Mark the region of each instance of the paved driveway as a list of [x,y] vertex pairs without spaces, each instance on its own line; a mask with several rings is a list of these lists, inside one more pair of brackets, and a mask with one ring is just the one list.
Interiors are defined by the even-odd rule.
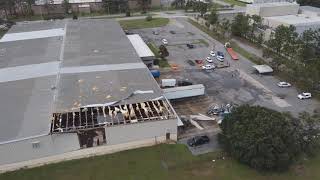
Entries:
[[217,136],[218,131],[215,131],[211,132],[206,132],[202,133],[200,132],[196,135],[207,135],[209,137],[210,141],[208,144],[204,144],[196,147],[191,147],[187,145],[187,140],[190,138],[184,138],[179,140],[178,143],[181,144],[185,144],[193,155],[197,155],[204,154],[206,153],[215,151],[219,149],[220,148],[218,143]]

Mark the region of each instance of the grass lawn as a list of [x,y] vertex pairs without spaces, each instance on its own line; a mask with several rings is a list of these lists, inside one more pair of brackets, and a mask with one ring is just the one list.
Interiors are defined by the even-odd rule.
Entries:
[[[305,161],[303,166],[297,170],[297,168],[291,168],[288,172],[282,173],[259,173],[231,159],[227,158],[218,160],[219,152],[211,153],[199,156],[192,156],[185,145],[167,145],[163,144],[156,146],[132,150],[106,155],[70,161],[29,169],[21,170],[0,175],[0,180],[92,180],[174,180],[263,180],[284,180],[288,179],[293,180],[297,180],[301,179],[306,180],[320,179],[320,156],[315,157],[314,159]],[[217,161],[212,162],[213,158]]]
[[246,5],[246,3],[241,2],[237,0],[221,0],[227,3],[232,4],[239,6],[245,7]]
[[1,30],[0,31],[0,39],[4,36],[7,31]]
[[266,64],[266,62],[262,59],[259,57],[251,53],[239,46],[236,42],[232,41],[230,42],[231,46],[235,52],[237,52],[244,57],[248,59],[252,62],[258,65]]
[[169,23],[169,19],[167,18],[154,18],[150,21],[146,21],[144,17],[143,19],[127,20],[120,20],[119,22],[122,28],[125,29],[135,29],[150,28],[159,27],[167,25]]
[[207,34],[213,38],[217,40],[223,44],[227,41],[226,40],[224,37],[213,31],[209,30],[210,29],[201,25],[195,21],[191,19],[188,19],[188,22],[192,24],[192,25],[196,27]]

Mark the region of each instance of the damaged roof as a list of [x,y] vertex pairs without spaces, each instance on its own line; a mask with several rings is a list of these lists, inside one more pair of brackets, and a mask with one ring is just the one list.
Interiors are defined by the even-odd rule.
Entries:
[[[142,62],[128,39],[117,22],[113,20],[65,20],[25,23],[20,23],[12,27],[8,33],[18,33],[56,29],[62,29],[66,32],[52,37],[41,37],[34,34],[29,38],[20,38],[24,34],[20,34],[18,39],[11,38],[9,42],[0,42],[0,102],[0,112],[1,116],[0,127],[0,143],[22,139],[49,133],[52,114],[58,112],[65,112],[83,106],[94,104],[102,104],[114,101],[122,100],[126,103],[144,102],[162,96],[161,90],[147,68]],[[136,90],[146,91],[150,93],[143,93],[130,96]]]

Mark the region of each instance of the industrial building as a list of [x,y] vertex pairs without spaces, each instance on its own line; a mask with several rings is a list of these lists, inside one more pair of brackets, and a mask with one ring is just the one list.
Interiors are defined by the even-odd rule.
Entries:
[[310,29],[315,30],[320,29],[320,16],[311,16],[304,14],[297,14],[297,15],[277,16],[269,17],[265,17],[264,20],[264,24],[273,29],[281,25],[288,26],[292,25],[296,28],[296,32],[299,34],[301,34],[306,30]]
[[263,3],[267,3],[282,2],[294,2],[297,0],[238,0],[238,1],[252,4]]
[[153,65],[156,58],[154,54],[150,49],[148,46],[140,36],[141,35],[135,34],[131,35],[127,35],[127,36],[130,41],[132,45],[135,49],[138,55],[141,59],[147,66],[147,67],[151,68]]
[[[146,142],[164,141],[169,139],[176,140],[177,136],[177,116],[168,100],[164,97],[162,91],[144,63],[143,63],[118,23],[113,20],[61,20],[57,21],[24,22],[13,26],[0,41],[0,99],[1,103],[0,140],[0,167],[9,164],[36,159],[97,146],[106,146],[115,147],[111,151],[117,151],[117,145],[125,146],[128,142]],[[140,147],[138,143],[133,147]]]
[[280,2],[278,3],[262,3],[252,4],[248,4],[246,8],[246,14],[249,15],[258,15],[262,17],[282,16],[289,15],[298,14],[299,8],[299,4],[286,2]]
[[284,2],[279,2],[275,3],[259,3],[247,5],[246,12],[247,15],[258,15],[262,17],[264,26],[268,27],[265,32],[265,40],[268,40],[272,31],[276,28],[281,25],[288,26],[292,25],[296,28],[296,32],[300,34],[309,29],[316,30],[320,28],[320,12],[319,8],[312,7],[308,6],[304,6],[300,7],[300,5],[296,3]]

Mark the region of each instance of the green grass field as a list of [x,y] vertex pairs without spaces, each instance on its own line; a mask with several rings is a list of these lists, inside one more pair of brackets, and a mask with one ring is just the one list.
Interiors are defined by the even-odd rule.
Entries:
[[[231,159],[226,158],[225,161],[216,157],[221,156],[219,152],[211,153],[199,156],[193,156],[184,145],[167,145],[163,144],[155,146],[126,151],[108,155],[69,161],[61,163],[48,165],[36,168],[17,171],[0,175],[0,180],[92,180],[200,180],[283,180],[310,180],[320,179],[320,155],[311,160],[305,160],[303,166],[297,166],[284,173],[260,173]],[[217,161],[212,162],[213,158]]]
[[150,28],[159,27],[167,25],[169,23],[169,19],[167,18],[154,18],[150,21],[146,21],[144,17],[143,19],[125,20],[120,20],[119,22],[122,28],[125,29],[135,29]]

